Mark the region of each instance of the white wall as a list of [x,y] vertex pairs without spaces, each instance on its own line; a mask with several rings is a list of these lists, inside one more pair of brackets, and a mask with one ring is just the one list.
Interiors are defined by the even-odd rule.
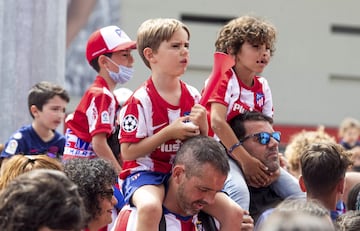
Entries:
[[[345,116],[351,116],[360,119],[360,107],[358,103],[360,96],[360,67],[359,63],[360,45],[360,35],[336,34],[331,33],[331,24],[339,24],[360,27],[360,15],[358,11],[360,2],[353,0],[336,1],[332,0],[306,0],[300,1],[280,0],[266,1],[254,0],[250,1],[230,0],[215,1],[195,0],[172,1],[154,0],[122,0],[120,20],[121,26],[131,38],[135,39],[138,26],[147,18],[170,17],[180,19],[181,14],[195,14],[226,17],[235,17],[249,13],[264,17],[274,23],[278,30],[278,36],[277,49],[272,61],[263,74],[268,79],[272,89],[275,111],[275,123],[303,125],[315,125],[320,124],[332,126],[338,125]],[[215,37],[222,24],[204,24],[189,22],[185,22],[191,29],[190,50],[190,66],[182,79],[201,90],[204,81],[211,71]],[[134,89],[148,77],[150,72],[144,65],[138,54],[134,51],[136,73],[133,79],[125,86]],[[339,76],[332,79],[331,76]]]

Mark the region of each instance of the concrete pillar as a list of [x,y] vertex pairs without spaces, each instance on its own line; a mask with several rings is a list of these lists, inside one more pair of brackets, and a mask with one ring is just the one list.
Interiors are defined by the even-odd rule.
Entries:
[[27,93],[31,86],[40,81],[45,80],[60,84],[64,87],[65,81],[65,55],[66,15],[66,1],[40,0],[1,0],[0,3],[0,101],[1,108],[0,119],[0,143],[5,143],[11,134],[23,125],[28,124],[32,121],[28,111],[27,102]]

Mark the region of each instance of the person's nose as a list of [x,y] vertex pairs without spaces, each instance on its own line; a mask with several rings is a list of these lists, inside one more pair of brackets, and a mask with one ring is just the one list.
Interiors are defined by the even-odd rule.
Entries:
[[185,46],[183,46],[181,50],[181,55],[188,55],[189,53],[189,48]]
[[115,206],[118,202],[118,201],[115,196],[114,194],[111,199],[111,203]]
[[273,137],[270,138],[269,146],[272,147],[277,147],[279,144],[279,142]]
[[209,192],[205,194],[203,201],[204,201],[208,204],[213,204],[215,202],[215,198],[216,192]]
[[261,52],[264,57],[269,56],[270,56],[270,50],[271,49],[267,48],[264,44],[261,49]]

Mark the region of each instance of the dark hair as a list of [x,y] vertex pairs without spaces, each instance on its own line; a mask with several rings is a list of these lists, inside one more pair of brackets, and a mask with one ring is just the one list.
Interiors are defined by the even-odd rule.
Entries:
[[351,188],[348,194],[347,202],[346,205],[346,209],[349,210],[360,210],[360,183],[357,183]]
[[58,96],[65,101],[67,102],[71,101],[67,91],[62,87],[59,85],[49,82],[43,81],[34,85],[30,90],[28,94],[28,106],[29,112],[32,118],[34,118],[33,114],[31,112],[31,106],[34,105],[36,106],[38,110],[42,111],[43,106],[51,99],[56,96]]
[[239,140],[245,137],[246,133],[244,123],[246,121],[266,121],[270,123],[271,124],[273,123],[273,119],[271,117],[267,116],[266,115],[256,111],[251,111],[253,112],[246,112],[238,115],[232,119],[230,120],[229,124],[236,136]]
[[179,164],[183,164],[185,167],[186,174],[188,177],[193,176],[198,176],[200,173],[199,168],[203,165],[207,163],[211,164],[216,169],[222,173],[222,174],[227,175],[229,171],[229,165],[226,152],[223,146],[213,138],[206,136],[198,135],[187,140],[183,143],[177,153],[175,158],[174,165]]
[[19,176],[10,182],[0,193],[0,230],[13,231],[37,231],[42,227],[47,227],[51,229],[70,230],[81,230],[84,226],[83,220],[85,213],[84,206],[76,185],[67,178],[63,172],[57,170],[41,169],[36,169]]
[[117,175],[111,163],[105,160],[98,158],[94,159],[77,158],[71,159],[64,162],[64,171],[67,176],[77,185],[80,195],[83,199],[85,206],[87,213],[88,211],[89,216],[86,221],[86,223],[95,218],[101,211],[99,197],[101,193],[106,187],[113,186],[117,181]]
[[300,158],[300,162],[302,174],[307,191],[308,192],[316,196],[319,196],[328,193],[334,189],[341,179],[343,179],[348,168],[351,163],[350,157],[350,153],[345,151],[339,144],[328,142],[330,143],[316,143],[309,145]]
[[[100,67],[98,63],[98,60],[100,56],[99,56],[95,58],[90,61],[90,66],[97,72],[101,71],[100,70]],[[102,54],[104,55],[110,58],[111,58],[113,53],[104,53],[106,54]]]

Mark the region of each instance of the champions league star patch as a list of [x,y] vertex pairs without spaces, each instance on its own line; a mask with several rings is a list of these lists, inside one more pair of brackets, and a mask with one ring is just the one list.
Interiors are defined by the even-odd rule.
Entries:
[[122,125],[122,129],[126,132],[132,132],[136,130],[138,123],[138,121],[135,116],[131,115],[127,115],[124,119]]

